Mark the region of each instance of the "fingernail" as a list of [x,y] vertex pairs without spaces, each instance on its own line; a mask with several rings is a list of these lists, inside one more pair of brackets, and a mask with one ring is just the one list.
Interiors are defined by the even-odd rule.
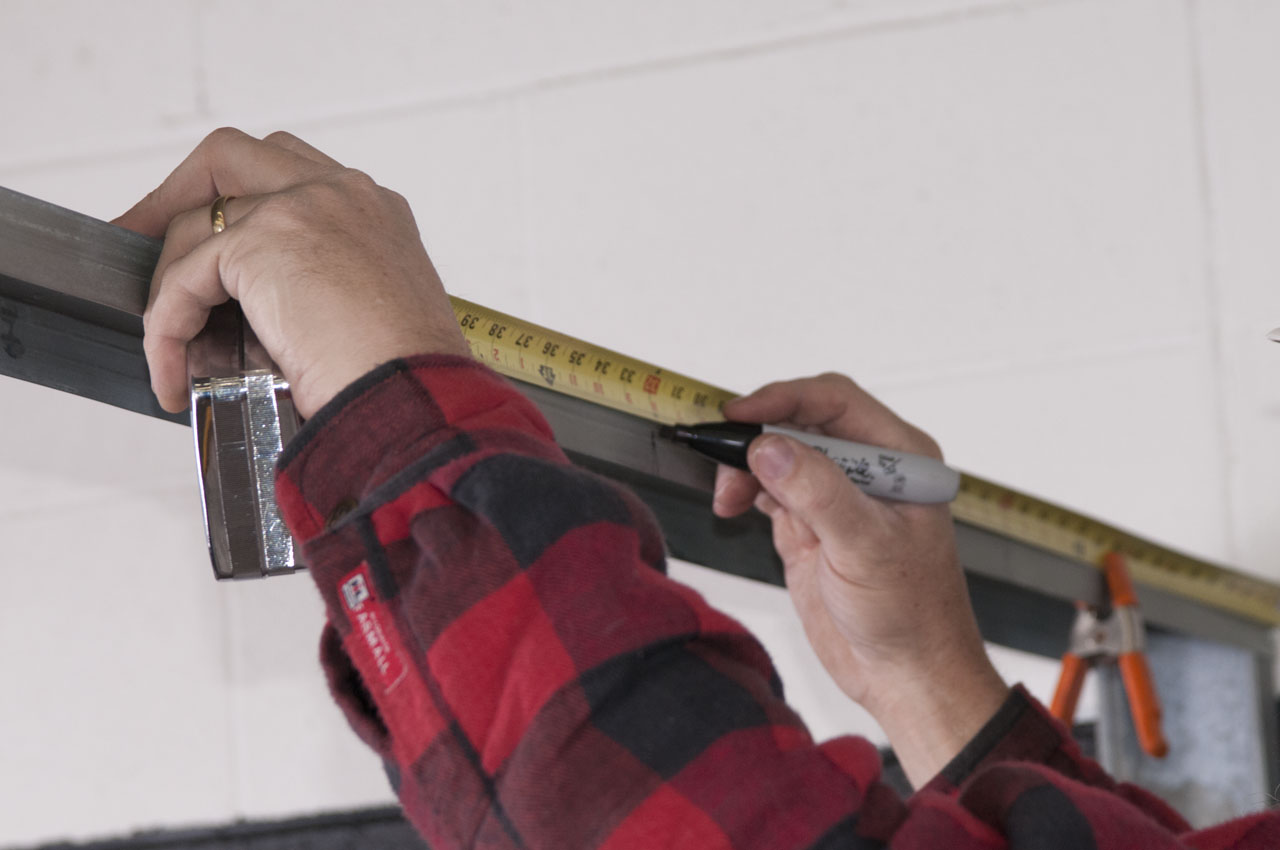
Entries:
[[755,470],[761,477],[773,480],[778,480],[787,476],[794,465],[795,459],[794,452],[786,439],[779,437],[766,437],[759,445],[753,454],[754,462],[753,466]]

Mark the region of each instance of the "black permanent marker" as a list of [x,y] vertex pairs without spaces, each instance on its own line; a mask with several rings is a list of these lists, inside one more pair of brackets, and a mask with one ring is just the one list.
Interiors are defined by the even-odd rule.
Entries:
[[766,433],[785,435],[812,447],[830,458],[841,467],[852,482],[870,495],[880,498],[926,504],[950,502],[957,496],[961,474],[936,459],[857,443],[826,436],[774,426],[734,422],[714,422],[694,425],[663,426],[659,431],[660,436],[688,446],[717,461],[746,470],[748,447],[754,439]]

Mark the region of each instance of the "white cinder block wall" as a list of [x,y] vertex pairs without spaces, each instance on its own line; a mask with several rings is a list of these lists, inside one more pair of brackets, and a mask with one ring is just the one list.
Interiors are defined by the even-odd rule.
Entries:
[[[159,181],[208,130],[229,123],[257,133],[287,128],[408,196],[450,291],[735,389],[832,368],[849,373],[940,439],[954,464],[1107,519],[1163,542],[1279,580],[1280,349],[1263,337],[1280,319],[1280,3],[1248,0],[440,0],[428,2],[0,2],[0,184],[102,217],[115,216]],[[186,430],[0,379],[0,680],[0,846],[389,801],[377,762],[357,745],[325,694],[315,655],[322,610],[307,579],[215,587],[205,562]],[[765,638],[799,707],[821,736],[852,730],[880,734],[826,682],[773,590],[676,567]],[[1003,651],[1002,668],[1047,698],[1055,666]]]

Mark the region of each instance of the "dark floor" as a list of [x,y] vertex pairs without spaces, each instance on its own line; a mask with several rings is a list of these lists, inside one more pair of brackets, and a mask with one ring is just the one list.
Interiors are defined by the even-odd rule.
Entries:
[[38,850],[189,850],[332,850],[423,850],[426,846],[402,816],[397,806],[269,822],[244,822],[213,828],[141,833],[134,836],[84,844],[60,844],[46,845]]
[[[243,822],[212,828],[141,833],[130,837],[80,844],[50,844],[33,850],[189,850],[328,850],[423,850],[426,846],[402,817],[398,808],[384,807],[271,822]],[[892,750],[883,750],[884,779],[905,795],[909,786]],[[1092,754],[1094,737],[1092,725],[1080,725],[1074,730],[1085,752]]]

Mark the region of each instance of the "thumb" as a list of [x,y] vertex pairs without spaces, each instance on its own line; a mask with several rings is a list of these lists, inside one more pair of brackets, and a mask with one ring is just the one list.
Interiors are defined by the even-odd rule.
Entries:
[[847,477],[842,469],[823,454],[786,436],[767,434],[754,440],[749,448],[748,461],[751,470],[771,497],[796,518],[808,525],[819,539],[829,543],[856,536],[873,502],[872,498],[859,490]]

